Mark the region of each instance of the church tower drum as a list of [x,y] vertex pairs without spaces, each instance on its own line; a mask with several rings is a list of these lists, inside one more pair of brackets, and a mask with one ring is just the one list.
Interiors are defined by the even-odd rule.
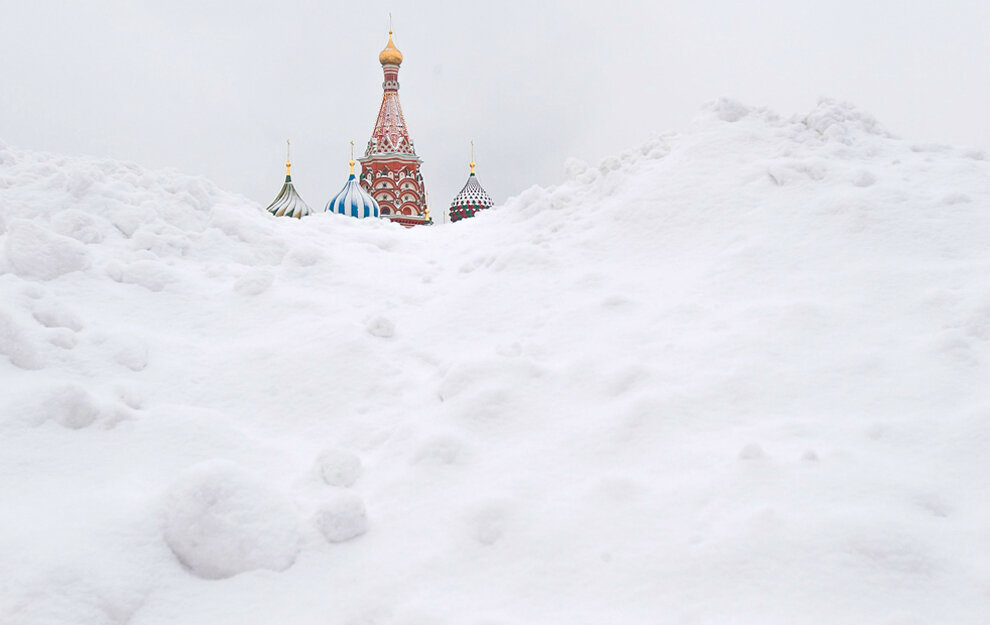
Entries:
[[422,161],[416,154],[413,142],[409,136],[398,96],[398,71],[404,57],[393,42],[391,29],[389,31],[389,41],[378,57],[384,73],[383,98],[374,129],[363,157],[358,159],[361,164],[360,182],[380,206],[380,216],[408,227],[430,223],[427,210],[425,189],[420,169]]

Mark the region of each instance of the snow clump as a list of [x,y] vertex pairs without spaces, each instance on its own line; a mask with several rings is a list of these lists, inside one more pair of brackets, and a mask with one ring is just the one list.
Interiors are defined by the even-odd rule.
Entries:
[[85,246],[77,240],[51,232],[33,222],[24,220],[14,220],[9,224],[5,247],[5,254],[14,272],[23,277],[51,280],[68,273],[85,269],[89,266],[89,258]]
[[58,302],[51,300],[42,300],[35,305],[32,314],[35,320],[42,325],[48,328],[66,328],[75,332],[82,330],[83,324],[78,316],[64,305]]
[[347,492],[338,494],[321,505],[315,514],[314,521],[317,527],[326,540],[332,543],[343,542],[359,536],[367,532],[368,526],[367,516],[363,500],[356,495]]
[[165,504],[164,539],[179,561],[198,577],[209,579],[220,579],[257,569],[284,570],[293,564],[299,549],[299,526],[297,514],[292,505],[284,496],[233,463],[222,461],[210,461],[191,468],[175,482],[167,494]]
[[41,354],[30,340],[24,330],[9,314],[0,309],[0,354],[7,356],[12,364],[23,369],[35,370],[43,368],[45,363]]
[[804,123],[809,129],[813,130],[830,139],[846,144],[850,144],[866,135],[875,135],[883,137],[891,136],[878,122],[872,115],[861,110],[849,103],[839,101],[829,98],[822,98],[815,109],[804,118]]
[[328,449],[321,454],[317,460],[323,480],[330,486],[348,487],[354,484],[361,472],[361,462],[359,457],[347,451],[338,449]]
[[394,336],[395,332],[395,323],[388,318],[379,316],[369,321],[366,327],[368,333],[379,338],[390,338]]
[[45,404],[44,409],[46,416],[64,427],[72,429],[80,429],[92,425],[100,415],[100,406],[93,396],[78,384],[67,384],[52,391]]

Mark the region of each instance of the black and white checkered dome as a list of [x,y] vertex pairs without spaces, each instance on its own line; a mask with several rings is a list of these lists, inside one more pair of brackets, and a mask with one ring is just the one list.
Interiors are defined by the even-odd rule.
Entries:
[[495,203],[480,184],[475,174],[471,173],[467,182],[451,203],[450,210],[451,221],[456,221],[460,219],[472,216],[477,212],[493,207]]

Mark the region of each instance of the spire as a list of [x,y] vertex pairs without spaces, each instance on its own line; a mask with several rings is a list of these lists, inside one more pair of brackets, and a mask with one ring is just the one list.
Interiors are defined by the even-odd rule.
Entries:
[[367,157],[376,154],[397,154],[415,157],[415,151],[409,136],[398,95],[399,85],[398,76],[402,55],[394,45],[390,27],[388,44],[379,56],[384,75],[383,88],[383,97],[374,129],[364,156]]
[[291,168],[290,145],[290,140],[286,139],[287,153],[285,167],[286,165],[286,182],[291,181]]
[[351,177],[354,177],[355,173],[354,147],[354,142],[352,139],[350,142],[350,156],[349,165],[350,169],[349,173]]
[[475,176],[475,166],[476,166],[474,158],[474,145],[473,140],[470,141],[471,149],[470,174],[471,176]]
[[361,165],[360,181],[365,190],[369,192],[379,204],[381,216],[407,227],[429,223],[426,214],[425,188],[420,168],[422,161],[417,155],[414,144],[410,136],[399,100],[399,73],[403,55],[395,46],[390,16],[388,43],[379,56],[384,78],[382,83],[383,95],[373,130],[364,153],[358,160]]

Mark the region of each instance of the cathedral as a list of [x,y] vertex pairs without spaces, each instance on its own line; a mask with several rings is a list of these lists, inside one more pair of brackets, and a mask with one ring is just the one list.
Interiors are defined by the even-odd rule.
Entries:
[[[427,195],[421,169],[422,159],[418,156],[408,130],[400,103],[398,73],[404,57],[396,46],[390,29],[386,46],[378,56],[384,75],[382,99],[375,124],[363,156],[359,157],[360,174],[356,175],[352,141],[349,178],[342,189],[326,205],[324,210],[354,217],[387,219],[407,227],[433,224],[427,201]],[[476,178],[472,144],[472,156],[468,181],[452,202],[448,210],[449,220],[453,223],[492,207],[494,203]],[[314,212],[302,199],[294,187],[291,176],[291,159],[287,149],[285,181],[279,193],[267,210],[274,215],[301,218]]]

